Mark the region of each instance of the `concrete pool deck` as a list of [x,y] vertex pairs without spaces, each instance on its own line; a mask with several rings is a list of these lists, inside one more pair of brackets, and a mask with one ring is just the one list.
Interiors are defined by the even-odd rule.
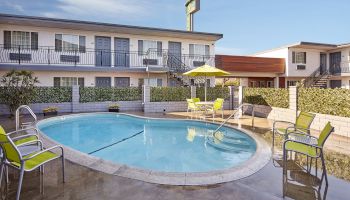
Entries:
[[[25,174],[24,179],[21,199],[280,199],[283,197],[282,190],[285,186],[287,199],[324,199],[325,192],[327,199],[347,199],[350,195],[350,183],[346,181],[333,176],[329,176],[329,186],[326,191],[324,184],[318,193],[319,183],[315,177],[303,172],[301,168],[292,161],[289,165],[289,171],[298,179],[282,184],[282,168],[274,166],[272,160],[258,172],[248,177],[238,180],[225,183],[203,186],[174,186],[154,184],[118,176],[113,176],[66,161],[66,168],[67,182],[62,185],[61,178],[61,170],[59,161],[46,164],[43,182],[41,179],[38,171]],[[3,199],[14,199],[16,193],[18,177],[18,172],[10,169],[10,182],[7,187],[2,187],[0,193]],[[349,143],[343,138],[332,138],[326,144],[328,149],[338,150],[344,153],[348,152]],[[253,131],[259,136],[268,131],[270,126],[271,121],[257,117],[254,124],[257,128]],[[188,118],[187,113],[170,113],[166,115],[160,114],[149,114],[145,116],[156,117]],[[0,117],[0,123],[7,131],[14,130],[14,121],[4,117]],[[247,115],[239,121],[239,126],[249,128],[251,120]],[[349,166],[337,166],[344,171],[349,171]],[[329,174],[333,173],[333,169],[329,169]],[[132,114],[144,115],[143,113],[134,113]],[[43,194],[40,194],[42,184]],[[38,118],[43,118],[40,114]],[[350,180],[346,176],[345,179]]]

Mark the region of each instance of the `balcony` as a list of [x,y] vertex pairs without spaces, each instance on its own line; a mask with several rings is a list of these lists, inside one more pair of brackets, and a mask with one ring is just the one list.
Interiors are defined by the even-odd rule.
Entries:
[[342,62],[335,64],[329,68],[331,69],[329,70],[332,75],[340,75],[344,73],[350,73],[350,62],[348,61],[344,62]]
[[192,68],[207,64],[215,66],[215,59],[213,56],[195,55],[176,55],[168,54],[167,50],[158,51],[155,49],[150,49],[146,52],[120,51],[86,49],[83,51],[75,49],[75,50],[58,51],[53,47],[40,47],[36,49],[33,49],[29,47],[21,46],[7,48],[3,45],[0,45],[0,64],[8,66],[34,66],[38,67],[47,66],[56,67],[53,69],[59,69],[59,67],[77,67],[82,68],[80,67],[93,68],[98,71],[104,68],[110,68],[124,70],[135,69],[133,70],[150,68],[154,70],[169,71],[171,67],[173,71],[177,72],[180,66],[186,66],[186,68]]

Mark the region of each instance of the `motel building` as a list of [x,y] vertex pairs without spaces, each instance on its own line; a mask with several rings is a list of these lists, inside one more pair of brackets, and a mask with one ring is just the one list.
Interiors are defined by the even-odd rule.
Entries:
[[346,44],[329,44],[306,42],[300,42],[275,49],[253,54],[257,57],[282,58],[285,60],[285,73],[281,75],[280,81],[283,81],[285,86],[295,86],[297,81],[305,80],[307,86],[313,87],[334,88],[345,88],[350,89],[350,43]]
[[[7,14],[0,14],[0,55],[0,76],[13,69],[33,71],[40,81],[39,86],[67,86],[78,85],[82,87],[137,87],[142,85],[159,86],[187,86],[197,84],[198,80],[181,76],[182,73],[204,64],[215,66],[215,42],[222,38],[222,34],[144,27],[84,21],[13,15]],[[207,80],[211,86],[215,86],[215,77]]]

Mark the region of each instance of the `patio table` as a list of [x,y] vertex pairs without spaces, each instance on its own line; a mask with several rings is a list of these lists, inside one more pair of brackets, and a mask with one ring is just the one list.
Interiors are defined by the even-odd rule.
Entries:
[[199,106],[200,108],[201,106],[201,110],[204,111],[204,115],[207,115],[207,108],[213,107],[214,103],[215,102],[206,101],[202,101],[204,102],[196,102],[195,104]]

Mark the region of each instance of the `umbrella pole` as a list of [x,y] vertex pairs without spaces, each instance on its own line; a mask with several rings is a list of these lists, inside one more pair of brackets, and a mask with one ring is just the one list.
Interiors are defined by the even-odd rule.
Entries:
[[207,79],[205,75],[205,103],[207,100]]

